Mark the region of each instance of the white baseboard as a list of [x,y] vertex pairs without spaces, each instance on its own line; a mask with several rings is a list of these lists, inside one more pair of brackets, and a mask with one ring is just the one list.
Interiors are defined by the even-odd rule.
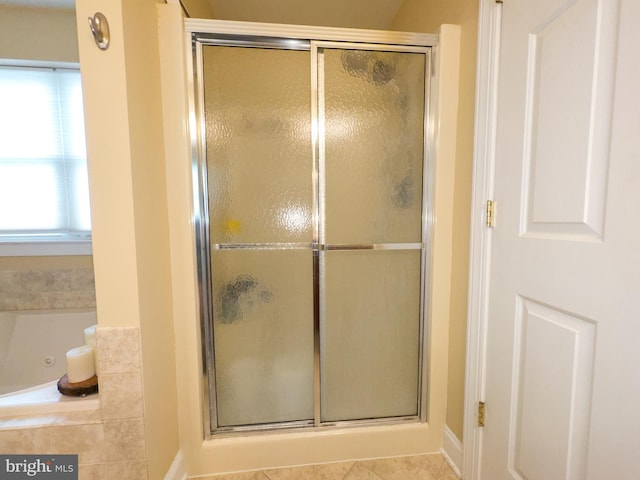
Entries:
[[165,476],[164,480],[187,480],[187,472],[186,468],[181,450],[179,450],[176,455],[166,475]]
[[443,438],[443,444],[441,452],[446,461],[451,467],[456,475],[461,479],[461,470],[463,461],[462,444],[453,432],[446,426],[445,426]]

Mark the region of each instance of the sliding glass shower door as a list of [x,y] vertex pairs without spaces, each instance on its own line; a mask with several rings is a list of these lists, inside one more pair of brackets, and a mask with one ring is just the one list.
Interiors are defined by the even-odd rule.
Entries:
[[195,43],[196,97],[200,127],[197,195],[198,249],[209,422],[211,433],[269,428],[322,426],[380,419],[416,419],[420,416],[426,238],[424,168],[429,49],[322,42],[204,38],[201,34]]
[[374,51],[323,47],[319,53],[319,115],[325,131],[320,141],[321,201],[321,332],[321,420],[326,422],[387,417],[417,416],[418,412],[419,384],[421,257],[422,241],[425,55],[420,53]]
[[206,161],[211,259],[212,299],[216,411],[218,427],[261,424],[313,419],[314,346],[313,329],[312,213],[313,205],[311,129],[311,88],[309,82],[309,52],[304,51],[220,46],[206,46],[203,50],[205,112],[206,116]]

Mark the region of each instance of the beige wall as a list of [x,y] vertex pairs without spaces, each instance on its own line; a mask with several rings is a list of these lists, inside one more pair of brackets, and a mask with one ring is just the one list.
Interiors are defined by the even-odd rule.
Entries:
[[75,12],[71,10],[36,8],[26,8],[15,6],[0,6],[0,59],[20,59],[46,61],[71,62],[78,62],[78,50],[76,38],[76,29]]
[[160,58],[158,42],[158,20],[155,0],[135,1],[123,0],[123,12],[131,145],[138,288],[140,303],[140,325],[148,472],[151,479],[164,477],[179,448],[174,329],[172,310],[172,300],[166,181],[165,176],[165,155],[164,151],[160,75]]
[[393,24],[393,29],[420,32],[436,32],[439,25],[447,23],[461,25],[461,56],[458,117],[458,135],[455,162],[454,217],[452,243],[453,247],[450,310],[448,394],[447,407],[447,425],[458,438],[462,439],[463,429],[464,383],[465,366],[469,233],[474,125],[475,91],[476,43],[478,14],[478,0],[405,0],[398,12]]
[[129,119],[123,39],[122,12],[118,0],[103,1],[99,7],[109,21],[112,40],[110,48],[105,51],[98,50],[87,24],[87,17],[93,15],[96,8],[90,0],[79,0],[77,4],[78,38],[83,88],[86,138],[91,203],[94,264],[99,323],[103,326],[139,326],[139,309],[133,205],[131,153],[129,133]]
[[[177,404],[168,224],[163,142],[157,7],[164,8],[153,0],[78,0],[76,5],[84,99],[93,226],[93,243],[98,319],[99,327],[140,327],[146,456],[150,479],[163,478],[178,450]],[[111,45],[107,51],[98,50],[85,20],[99,8],[108,19],[111,33]]]

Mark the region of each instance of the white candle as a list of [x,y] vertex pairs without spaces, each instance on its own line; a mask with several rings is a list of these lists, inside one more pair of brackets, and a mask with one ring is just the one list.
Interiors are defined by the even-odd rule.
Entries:
[[94,348],[88,345],[84,345],[70,350],[66,353],[67,371],[68,379],[70,383],[78,383],[89,379],[95,375]]
[[94,325],[84,329],[84,332],[85,344],[91,346],[95,348],[96,346],[96,325]]

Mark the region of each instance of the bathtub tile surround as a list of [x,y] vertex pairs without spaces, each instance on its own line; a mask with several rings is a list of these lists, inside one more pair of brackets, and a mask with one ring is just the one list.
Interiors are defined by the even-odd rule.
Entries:
[[5,431],[0,432],[0,451],[7,454],[19,453],[26,454],[37,454],[49,452],[50,446],[50,434],[49,429],[33,428],[21,429]]
[[21,270],[0,270],[0,293],[0,311],[32,310],[77,308],[95,308],[95,294],[94,273],[92,268],[55,268],[57,269]]
[[96,339],[98,352],[97,365],[98,375],[102,386],[102,377],[106,374],[119,374],[140,372],[141,367],[139,327],[102,327],[98,326],[96,333]]
[[100,375],[99,382],[102,416],[103,420],[117,420],[137,418],[142,418],[143,414],[142,405],[142,382],[140,373],[134,371],[133,373],[111,374]]
[[139,327],[102,327],[98,326],[96,333],[98,356],[97,366],[100,385],[102,416],[104,422],[106,463],[104,474],[106,479],[118,478],[147,479],[142,389]]
[[[110,461],[144,460],[144,427],[142,423],[143,413],[142,382],[141,373],[139,329],[135,327],[97,327],[96,338],[98,353],[97,365],[100,389],[102,416],[108,436],[108,442],[111,446]],[[130,434],[130,443],[124,453],[118,450],[118,445],[125,445],[120,440]]]
[[101,424],[94,424],[92,425],[85,425],[65,426],[51,429],[50,434],[51,449],[55,448],[56,453],[65,454],[78,454],[78,464],[85,464],[102,463],[106,461],[104,439],[104,430]]
[[80,464],[78,468],[79,472],[79,478],[86,480],[107,480],[105,464],[90,464],[84,465]]
[[106,475],[103,480],[124,479],[129,479],[134,480],[147,478],[147,469],[145,461],[131,461],[129,462],[111,462],[106,465]]
[[143,461],[145,458],[145,450],[144,427],[143,418],[138,419],[115,421],[109,421],[104,423],[106,446],[106,453],[107,461],[113,462],[124,461]]
[[0,452],[21,454],[70,453],[79,455],[79,480],[110,480],[115,479],[144,480],[148,478],[146,459],[139,334],[138,327],[98,327],[96,333],[97,341],[100,408],[95,409],[95,402],[85,403],[87,409],[83,410],[83,401],[77,401],[77,409],[55,413],[47,413],[45,409],[31,415],[11,415],[3,418],[0,407]]
[[196,477],[200,480],[457,480],[458,478],[448,464],[440,454],[430,454],[412,456],[351,462],[345,462],[289,468],[267,470],[256,472],[250,472],[204,477]]

